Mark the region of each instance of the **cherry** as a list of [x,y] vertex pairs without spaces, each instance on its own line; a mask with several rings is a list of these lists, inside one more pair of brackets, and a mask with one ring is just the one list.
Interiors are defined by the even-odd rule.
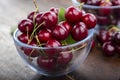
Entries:
[[119,45],[120,47],[120,32],[116,32],[114,35],[113,41],[117,44],[115,45]]
[[31,20],[27,19],[23,19],[25,20],[20,21],[18,25],[18,29],[22,32],[25,33],[31,33],[33,31],[34,27],[34,26]]
[[58,41],[54,39],[49,39],[51,40],[48,40],[45,46],[46,47],[50,48],[51,49],[47,49],[46,52],[47,56],[49,57],[53,57],[57,55],[59,51],[60,50],[55,49],[56,47],[60,47],[62,44]]
[[58,15],[59,9],[57,8],[52,7],[51,9],[50,7],[50,11],[54,12],[57,16]]
[[77,26],[79,25],[74,25],[74,26],[71,32],[72,38],[77,41],[78,41],[82,40],[88,36],[88,30],[83,26],[85,25],[81,25]]
[[108,7],[112,6],[112,3],[108,0],[104,0],[102,1],[101,2],[100,7],[106,7],[108,8],[100,8],[99,11],[99,15],[106,16],[110,15],[111,11],[110,7],[109,9]]
[[45,43],[50,39],[51,39],[51,34],[48,30],[44,29],[43,29],[39,31],[38,34],[38,38],[40,42]]
[[73,54],[69,52],[62,53],[62,52],[58,55],[57,60],[57,64],[62,65],[66,65],[72,60],[73,56]]
[[64,40],[68,37],[69,33],[65,27],[62,27],[65,25],[61,24],[59,25],[57,25],[54,29],[52,33],[53,37],[60,41]]
[[23,33],[19,35],[18,38],[20,41],[27,44],[30,37],[30,36],[24,33]]
[[116,50],[114,45],[110,42],[105,42],[102,47],[103,50],[106,56],[112,56],[116,54]]
[[83,22],[79,22],[75,25],[77,26],[81,26],[85,28],[87,28],[86,24]]
[[111,41],[112,37],[111,33],[105,30],[100,30],[98,35],[97,36],[97,40],[102,44],[106,42]]
[[89,13],[87,13],[83,16],[82,20],[86,25],[88,29],[94,28],[95,27],[97,22],[96,18],[93,14]]
[[[40,20],[37,21],[36,19],[37,23],[38,24],[45,23],[43,24],[46,28],[51,29],[57,25],[58,19],[57,15],[53,12],[51,11],[50,11],[43,13],[43,14],[40,19]],[[37,16],[36,15],[36,17],[37,17]]]
[[120,5],[120,0],[111,0],[112,4],[115,5]]
[[70,34],[72,27],[67,21],[63,21],[58,24],[60,25],[66,29]]
[[118,54],[120,55],[120,46],[116,45],[116,49]]
[[72,6],[68,7],[66,10],[65,17],[68,22],[76,24],[74,23],[76,23],[80,21],[82,17],[82,13],[80,9],[79,11],[79,9]]
[[37,58],[37,63],[40,68],[47,70],[53,70],[55,66],[55,60],[52,58],[44,57],[42,56],[41,58],[41,56]]
[[[25,54],[30,57],[35,57],[39,56],[39,53],[37,49],[30,48],[24,47],[22,48]],[[37,46],[37,42],[34,40],[33,40],[27,45],[36,46]]]
[[33,20],[35,17],[39,12],[32,11],[34,12],[29,13],[27,17],[29,19],[33,21]]
[[41,17],[43,13],[38,13],[35,18],[35,21],[37,25],[40,25],[41,24],[40,19],[41,21]]

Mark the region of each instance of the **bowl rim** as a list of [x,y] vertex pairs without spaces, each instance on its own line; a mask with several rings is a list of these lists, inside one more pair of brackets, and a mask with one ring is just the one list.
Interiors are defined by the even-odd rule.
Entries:
[[[94,29],[90,29],[89,31],[88,29],[88,36],[84,39],[73,44],[70,44],[65,46],[55,47],[55,49],[65,49],[69,47],[73,47],[83,43],[87,41],[88,40],[93,37],[95,30]],[[33,46],[20,42],[17,37],[17,33],[21,31],[18,30],[18,28],[14,31],[13,35],[13,39],[15,44],[17,43],[18,45],[30,48],[37,49],[44,49],[42,50],[47,49],[54,49],[51,47],[52,48],[44,47]]]
[[[84,4],[83,7],[84,8],[96,9],[105,8],[115,9],[120,8],[120,5],[112,6],[103,6],[105,7],[100,6],[96,6],[92,5]],[[79,6],[80,4],[81,3],[76,0],[71,0],[75,6]]]

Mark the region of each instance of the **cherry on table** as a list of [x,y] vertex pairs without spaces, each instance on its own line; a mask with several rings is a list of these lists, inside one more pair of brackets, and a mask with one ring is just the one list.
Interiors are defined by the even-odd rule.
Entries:
[[114,45],[113,45],[111,41],[107,42],[105,42],[102,47],[103,51],[106,56],[114,56],[116,54],[116,50]]

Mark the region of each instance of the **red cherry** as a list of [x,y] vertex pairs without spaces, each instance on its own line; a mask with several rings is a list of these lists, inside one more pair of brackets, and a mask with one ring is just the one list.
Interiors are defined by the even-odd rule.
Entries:
[[84,25],[74,25],[74,26],[71,32],[72,38],[77,41],[78,41],[82,40],[88,36],[88,31],[85,27]]
[[54,13],[55,12],[50,11],[43,13],[43,14],[38,22],[38,24],[45,23],[43,24],[46,28],[51,29],[56,26],[57,22],[58,22],[58,18],[56,14]]
[[30,36],[24,33],[23,33],[19,35],[18,38],[20,41],[27,44],[30,37]]
[[58,15],[59,9],[57,8],[52,7],[51,9],[50,7],[50,11],[54,12],[57,16]]
[[34,18],[35,20],[36,15],[40,12],[36,12],[34,11],[30,13],[29,13],[27,17],[29,19],[33,21]]
[[86,16],[85,14],[82,19],[83,19],[83,21],[86,25],[88,29],[94,28],[95,27],[97,22],[96,18],[93,14],[87,13],[86,12]]
[[117,44],[115,45],[119,45],[120,47],[120,32],[116,32],[114,35],[113,41]]
[[69,52],[64,52],[63,54],[62,52],[58,55],[57,60],[57,64],[62,65],[66,65],[72,60],[73,56],[73,54]]
[[65,17],[68,22],[76,24],[74,23],[76,23],[80,21],[82,17],[82,11],[77,8],[76,8],[72,6],[68,7],[66,10]]
[[108,8],[100,8],[99,11],[99,15],[103,16],[107,16],[110,15],[111,11],[110,7],[109,9],[108,7],[112,6],[112,3],[109,1],[104,0],[102,1],[101,2],[100,7],[106,7]]
[[103,52],[104,52],[106,56],[112,56],[116,54],[116,50],[114,45],[110,42],[105,42],[102,47],[103,48]]
[[61,25],[63,27],[69,32],[71,31],[72,27],[67,21],[63,21],[58,24]]
[[58,25],[54,28],[54,29],[52,33],[53,37],[58,40],[60,41],[64,40],[68,37],[69,33],[65,27],[64,28],[62,24]]
[[31,33],[33,31],[34,27],[34,26],[31,20],[27,19],[23,19],[25,20],[20,21],[18,25],[18,29],[22,32],[25,33],[29,32],[27,33]]
[[114,6],[119,5],[120,5],[120,0],[111,0],[111,1]]
[[51,49],[47,49],[46,52],[47,56],[49,57],[53,57],[57,55],[59,51],[60,50],[54,49],[57,47],[61,46],[62,44],[58,41],[54,39],[49,39],[51,40],[48,40],[45,46],[46,47],[50,48]]
[[38,38],[40,42],[45,43],[50,39],[51,39],[51,34],[48,30],[44,29],[43,29],[39,31],[38,34]]
[[[30,57],[35,57],[39,56],[39,53],[37,49],[30,48],[24,47],[22,48],[25,54]],[[36,46],[37,46],[37,42],[33,40],[34,41],[32,41],[27,45]]]
[[41,57],[41,56],[37,58],[37,63],[40,68],[47,70],[53,70],[55,66],[55,62],[53,58]]

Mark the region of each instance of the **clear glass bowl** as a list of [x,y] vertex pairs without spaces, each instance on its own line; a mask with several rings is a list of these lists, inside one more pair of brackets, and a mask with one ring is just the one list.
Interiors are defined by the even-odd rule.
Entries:
[[[91,48],[91,44],[93,37],[94,33],[94,29],[89,30],[89,35],[84,39],[76,43],[65,46],[53,48],[41,47],[37,47],[28,45],[23,43],[18,40],[18,36],[21,32],[17,29],[14,33],[13,36],[14,42],[17,50],[19,54],[26,64],[33,70],[42,75],[49,76],[54,76],[52,77],[61,76],[71,72],[76,69],[76,68],[80,66],[81,63],[85,60],[89,53]],[[53,62],[49,63],[49,65],[41,64],[45,66],[44,67],[39,65],[38,64],[38,58],[39,58],[46,54],[46,52],[50,52],[58,54],[63,54],[64,56],[64,58],[59,58],[58,55],[54,56],[51,60],[56,60]],[[39,54],[40,55],[33,56],[29,56],[25,54],[25,50],[27,49],[28,53],[31,49],[34,55],[35,52],[35,54]],[[45,62],[44,59],[43,62]],[[47,60],[47,57],[46,58]]]
[[[108,26],[114,25],[120,28],[120,5],[116,6],[106,7],[108,6],[104,7],[103,7],[91,5],[84,4],[83,7],[83,9],[87,12],[92,13],[96,16],[97,20],[97,24],[98,28],[101,28],[99,29],[104,28],[108,28]],[[80,4],[79,0],[71,0],[74,6],[80,6]]]

